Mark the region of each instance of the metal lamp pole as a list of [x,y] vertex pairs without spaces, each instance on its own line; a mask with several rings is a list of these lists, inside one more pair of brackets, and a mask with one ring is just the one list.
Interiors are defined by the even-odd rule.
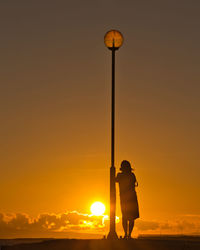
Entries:
[[109,233],[107,237],[109,239],[118,239],[118,237],[116,231],[115,221],[116,201],[116,191],[115,178],[116,174],[115,163],[115,53],[123,43],[123,37],[119,31],[113,30],[108,32],[107,32],[104,38],[104,41],[107,47],[111,50],[112,54],[112,75],[111,96],[111,157],[110,178],[110,229]]

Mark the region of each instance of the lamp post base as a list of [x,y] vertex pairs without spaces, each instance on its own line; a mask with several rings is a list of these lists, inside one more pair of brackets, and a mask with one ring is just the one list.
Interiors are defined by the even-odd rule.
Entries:
[[107,237],[108,240],[117,240],[118,238],[116,231],[110,231]]

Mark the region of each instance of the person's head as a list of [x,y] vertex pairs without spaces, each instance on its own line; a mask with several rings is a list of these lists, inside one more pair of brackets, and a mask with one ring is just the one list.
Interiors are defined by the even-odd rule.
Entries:
[[121,163],[121,168],[119,169],[123,172],[131,172],[133,169],[132,170],[131,165],[129,161],[125,160],[124,159]]

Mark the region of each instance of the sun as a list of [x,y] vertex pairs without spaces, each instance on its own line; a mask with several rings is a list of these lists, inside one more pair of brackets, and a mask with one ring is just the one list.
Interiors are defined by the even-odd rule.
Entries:
[[94,202],[91,206],[90,210],[91,210],[92,215],[99,216],[103,215],[105,211],[105,205],[103,203],[99,202]]

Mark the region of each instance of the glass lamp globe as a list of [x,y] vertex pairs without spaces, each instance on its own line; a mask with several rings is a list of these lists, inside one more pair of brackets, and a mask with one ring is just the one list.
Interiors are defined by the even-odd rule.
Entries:
[[122,46],[123,42],[124,38],[123,40],[123,35],[117,30],[111,30],[107,32],[104,37],[104,42],[106,47],[112,50],[113,49],[118,49]]

